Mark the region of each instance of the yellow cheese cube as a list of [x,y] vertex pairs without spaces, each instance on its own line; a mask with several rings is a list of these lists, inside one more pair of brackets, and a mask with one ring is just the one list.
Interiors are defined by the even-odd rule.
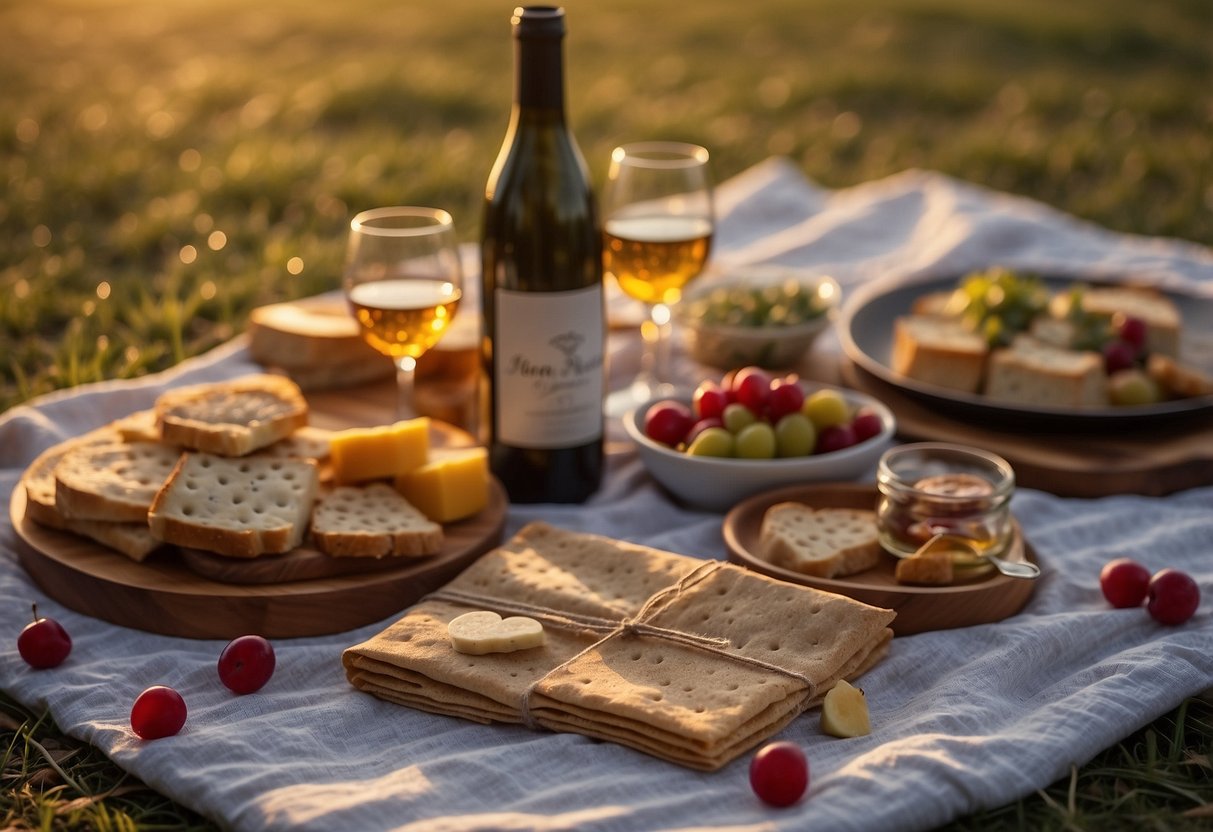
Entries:
[[421,417],[379,427],[347,429],[333,433],[330,440],[330,461],[337,483],[349,483],[396,477],[407,473],[425,464],[429,455],[429,418]]
[[489,473],[486,450],[482,447],[452,449],[434,449],[428,463],[396,479],[396,487],[408,501],[435,522],[446,523],[472,516],[487,507],[489,494]]

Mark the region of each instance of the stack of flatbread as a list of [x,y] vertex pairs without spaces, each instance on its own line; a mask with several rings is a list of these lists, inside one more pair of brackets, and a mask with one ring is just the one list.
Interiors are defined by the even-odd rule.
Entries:
[[[815,589],[780,582],[724,562],[700,560],[606,538],[532,523],[375,637],[344,652],[343,663],[354,687],[394,703],[482,722],[520,723],[612,741],[694,769],[715,770],[774,734],[805,709],[817,705],[837,680],[859,677],[885,655],[893,635],[888,626],[896,613]],[[544,624],[544,644],[516,652],[475,655],[454,651],[447,629],[448,622],[472,609],[534,618]]]

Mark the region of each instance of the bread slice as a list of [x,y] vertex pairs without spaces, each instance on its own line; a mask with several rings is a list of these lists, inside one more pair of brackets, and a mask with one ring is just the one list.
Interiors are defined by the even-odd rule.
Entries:
[[204,453],[184,453],[168,480],[158,493],[148,515],[149,527],[157,540],[234,557],[252,558],[263,554],[287,552],[299,546],[305,534],[318,487],[316,463],[310,460],[259,457],[235,459]]
[[298,386],[288,378],[267,374],[257,374],[225,382],[193,386],[163,393],[156,401],[155,410],[164,442],[224,456],[242,456],[280,440],[308,423],[308,406]]
[[78,438],[61,443],[43,452],[30,466],[22,478],[26,493],[26,515],[35,522],[47,527],[71,532],[91,539],[116,550],[137,561],[143,560],[161,544],[151,536],[145,517],[137,521],[126,522],[67,518],[56,507],[56,482],[54,472],[56,465],[71,448],[91,444],[110,442],[117,436],[112,428],[108,426]]
[[774,504],[764,513],[757,549],[758,556],[776,565],[816,577],[829,578],[850,575],[869,569],[877,564],[881,553],[874,510],[831,508],[813,508],[796,501]]
[[374,366],[381,377],[393,374],[393,363],[363,340],[360,327],[344,298],[333,296],[321,296],[256,307],[251,313],[248,327],[251,357],[258,363],[291,371],[319,367],[369,365]]
[[313,541],[318,549],[330,555],[342,557],[369,557],[430,555],[439,552],[443,543],[443,529],[439,524],[431,521],[392,487],[382,482],[363,486],[340,486],[319,500],[313,513],[311,529]]
[[1021,333],[1014,338],[1010,347],[996,350],[991,354],[984,392],[989,399],[1022,405],[1070,408],[1108,405],[1107,380],[1103,359],[1096,352],[1061,349]]
[[330,439],[334,431],[311,426],[303,426],[289,436],[261,449],[256,452],[258,456],[262,455],[283,458],[313,459],[320,462],[330,458]]
[[161,438],[154,409],[147,409],[132,413],[111,423],[110,427],[118,433],[124,441],[131,442],[136,441],[159,442]]
[[117,521],[145,522],[148,511],[159,489],[172,471],[180,456],[178,449],[155,443],[115,441],[101,444],[84,444],[70,448],[54,466],[55,488],[55,508],[66,518]]
[[976,393],[980,387],[989,348],[984,338],[968,329],[961,321],[950,318],[925,315],[911,315],[895,318],[891,362],[892,369],[898,374],[932,385]]
[[1148,353],[1160,353],[1174,358],[1179,355],[1181,324],[1181,315],[1173,301],[1162,293],[1149,287],[1133,286],[1105,286],[1085,288],[1081,294],[1081,305],[1083,310],[1090,314],[1109,319],[1119,315],[1132,316],[1140,319],[1146,323],[1146,335],[1144,350]]

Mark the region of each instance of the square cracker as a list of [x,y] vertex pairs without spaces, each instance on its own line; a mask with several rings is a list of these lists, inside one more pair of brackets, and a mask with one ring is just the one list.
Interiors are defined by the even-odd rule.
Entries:
[[148,511],[148,523],[153,535],[161,541],[235,557],[251,558],[262,554],[287,552],[299,546],[307,529],[308,520],[318,487],[316,463],[310,460],[258,457],[235,459],[202,453],[184,453]]

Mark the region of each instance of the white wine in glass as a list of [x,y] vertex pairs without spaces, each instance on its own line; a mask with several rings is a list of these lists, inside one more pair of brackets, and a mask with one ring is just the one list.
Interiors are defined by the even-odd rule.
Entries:
[[669,306],[679,300],[684,286],[702,272],[710,254],[714,229],[713,192],[706,148],[679,142],[640,142],[617,147],[612,154],[604,196],[604,267],[626,295],[649,305],[649,319],[642,327],[645,349],[640,374],[629,387],[615,392],[608,398],[607,411],[618,416],[647,400],[668,394],[672,389],[668,367],[670,316]]
[[418,358],[436,344],[454,320],[462,295],[463,276],[452,218],[445,210],[403,206],[372,209],[358,214],[352,221],[343,277],[345,296],[368,344],[394,360],[397,368],[397,419],[411,418],[417,415],[413,399],[414,374]]

